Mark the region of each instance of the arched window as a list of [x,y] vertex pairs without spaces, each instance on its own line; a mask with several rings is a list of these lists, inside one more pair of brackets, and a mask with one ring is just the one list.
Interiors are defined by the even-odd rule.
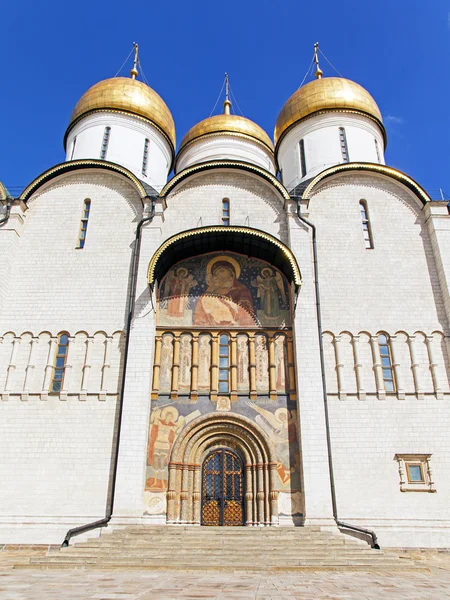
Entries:
[[102,144],[100,156],[100,159],[105,160],[107,153],[110,135],[111,127],[105,127]]
[[76,145],[77,137],[75,136],[72,143],[72,148],[71,153],[70,160],[73,160],[75,149]]
[[300,158],[301,176],[302,178],[306,176],[307,171],[306,164],[306,159],[305,152],[304,139],[301,139],[299,143]]
[[374,140],[376,152],[378,163],[381,163],[381,159],[379,146],[378,142],[376,138],[374,138]]
[[52,379],[50,389],[51,392],[59,392],[61,391],[64,378],[65,366],[66,362],[69,339],[67,334],[60,334],[58,338],[58,344],[56,352]]
[[230,201],[227,197],[222,200],[222,224],[226,226],[230,225]]
[[219,337],[219,393],[228,393],[230,389],[229,378],[230,380],[230,368],[229,345],[229,336],[225,334],[221,334]]
[[142,165],[142,173],[143,175],[147,175],[148,157],[149,143],[149,139],[146,138],[144,144],[143,156]]
[[390,347],[388,337],[384,334],[379,334],[378,337],[379,350],[380,354],[384,385],[386,392],[395,392],[395,384]]
[[373,242],[371,228],[368,213],[367,205],[366,201],[362,200],[359,202],[363,231],[364,241],[366,249],[373,249]]
[[339,129],[339,134],[341,150],[343,161],[344,162],[349,162],[349,156],[347,143],[345,130],[342,126]]
[[90,212],[91,202],[90,198],[84,201],[83,211],[81,221],[80,231],[78,244],[77,248],[81,249],[84,248],[86,237],[88,222]]

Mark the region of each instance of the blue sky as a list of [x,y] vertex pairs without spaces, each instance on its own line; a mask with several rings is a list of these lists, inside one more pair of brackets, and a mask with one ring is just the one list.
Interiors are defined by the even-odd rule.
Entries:
[[[380,106],[388,133],[387,163],[408,173],[437,198],[440,187],[450,196],[450,1],[405,0],[366,2],[352,0],[312,2],[296,0],[231,0],[227,1],[185,0],[134,2],[79,0],[75,3],[47,0],[41,2],[17,0],[1,6],[0,65],[3,83],[0,98],[0,178],[15,195],[44,170],[64,160],[62,140],[72,109],[85,90],[98,81],[115,75],[136,40],[140,46],[141,62],[150,85],[165,99],[175,119],[178,143],[192,125],[210,114],[222,84],[224,71],[228,71],[233,91],[245,116],[256,121],[272,136],[276,118],[284,103],[300,84],[311,60],[313,43],[319,41],[321,49],[342,74],[366,87]],[[322,58],[321,66],[326,76],[336,74]]]

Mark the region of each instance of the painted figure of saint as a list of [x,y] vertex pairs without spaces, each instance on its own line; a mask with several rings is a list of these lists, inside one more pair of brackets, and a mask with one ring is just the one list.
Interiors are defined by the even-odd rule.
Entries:
[[147,479],[146,486],[146,490],[160,491],[165,490],[167,486],[167,467],[169,460],[171,450],[174,442],[178,434],[184,426],[185,421],[184,417],[180,416],[177,409],[172,406],[168,406],[162,409],[157,409],[152,411],[150,422],[150,435],[147,464],[153,468],[153,477]]
[[238,280],[240,273],[240,264],[233,258],[225,255],[213,258],[208,264],[206,277],[207,289],[199,298],[193,317],[193,324],[199,326],[227,327],[238,326],[255,326],[253,302],[250,290]]
[[261,308],[263,311],[266,318],[270,320],[278,321],[280,316],[280,310],[279,293],[280,293],[283,304],[286,304],[286,296],[283,279],[280,273],[270,268],[266,267],[261,269],[261,275],[257,275],[256,280],[251,281],[253,286],[258,288],[258,297],[260,298]]
[[257,405],[255,402],[247,401],[249,406],[259,413],[254,420],[263,428],[275,445],[277,457],[277,471],[283,485],[288,484],[295,469],[295,457],[291,459],[291,449],[294,450],[297,439],[296,412],[295,410],[290,411],[286,408],[278,408],[274,413]]
[[183,317],[188,304],[189,294],[190,290],[197,285],[197,282],[184,266],[170,270],[165,279],[164,284],[164,288],[161,297],[163,299],[168,297],[167,315],[170,317],[174,317],[178,318]]

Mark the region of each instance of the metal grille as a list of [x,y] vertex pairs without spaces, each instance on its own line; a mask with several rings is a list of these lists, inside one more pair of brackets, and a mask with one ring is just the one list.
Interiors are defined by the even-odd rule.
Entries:
[[244,520],[243,501],[243,465],[239,457],[232,451],[225,449],[213,451],[205,460],[203,466],[202,489],[202,524],[212,526],[216,525],[233,526],[241,526]]

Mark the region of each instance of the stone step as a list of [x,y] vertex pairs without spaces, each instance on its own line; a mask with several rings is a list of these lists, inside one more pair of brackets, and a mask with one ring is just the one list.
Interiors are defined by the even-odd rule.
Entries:
[[[93,540],[86,542],[84,547],[90,547],[94,548],[108,547],[127,548],[132,547],[140,548],[152,546],[155,547],[168,546],[167,540],[139,540],[135,541],[131,540],[125,540],[105,539],[99,541]],[[346,540],[329,538],[329,540],[304,540],[300,539],[292,541],[283,541],[278,542],[272,539],[268,540],[264,543],[264,547],[285,548],[311,547],[314,546],[324,547],[331,546],[343,546],[351,542],[346,542]],[[181,540],[170,543],[172,548],[192,547],[194,546],[208,549],[232,545],[227,540],[207,541],[197,540],[199,541]],[[251,543],[242,544],[247,550],[260,549],[262,544],[251,540]]]
[[18,565],[14,568],[49,569],[78,569],[91,568],[108,570],[113,569],[148,569],[155,570],[159,569],[170,570],[204,570],[235,571],[239,570],[250,571],[288,571],[313,569],[314,570],[326,570],[336,568],[344,568],[348,570],[417,570],[424,570],[423,567],[419,567],[411,561],[386,560],[380,561],[374,561],[370,559],[353,559],[330,558],[318,560],[310,559],[288,561],[282,564],[276,563],[267,563],[262,565],[235,563],[224,563],[224,562],[201,564],[194,562],[182,561],[174,564],[173,560],[159,560],[126,561],[88,560],[76,562],[71,561],[51,562],[44,560],[33,559],[31,563]]
[[103,531],[101,537],[73,545],[57,552],[52,551],[45,557],[31,557],[27,567],[40,569],[51,568],[108,568],[177,569],[198,570],[202,569],[235,571],[240,570],[253,571],[337,568],[341,567],[359,569],[415,569],[416,565],[410,560],[401,560],[394,555],[385,556],[382,551],[373,550],[364,542],[342,534],[304,528],[242,528],[160,527],[134,527]]
[[[322,553],[307,552],[298,554],[290,553],[285,555],[281,554],[262,554],[253,560],[248,561],[248,557],[242,556],[235,556],[230,553],[226,554],[213,554],[209,556],[202,556],[186,554],[184,555],[177,555],[177,560],[182,562],[187,559],[198,564],[207,564],[213,561],[224,561],[242,564],[246,564],[259,565],[263,568],[266,564],[272,563],[277,564],[292,560],[316,559],[320,560],[328,558],[340,558],[348,560],[352,559],[367,558],[377,560],[381,559],[373,557],[368,553],[361,554],[356,552],[351,552],[343,554],[339,553]],[[124,556],[99,555],[89,554],[81,554],[69,557],[74,560],[87,559],[116,560],[120,562],[124,560],[132,561],[137,560],[173,560],[173,555],[167,554],[128,554]],[[64,557],[51,557],[54,563],[70,559],[66,556]]]

